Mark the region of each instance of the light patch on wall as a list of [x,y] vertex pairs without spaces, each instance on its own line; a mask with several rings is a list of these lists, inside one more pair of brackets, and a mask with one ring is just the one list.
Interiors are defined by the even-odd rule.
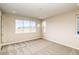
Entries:
[[37,24],[37,27],[40,27],[40,24]]
[[14,14],[17,12],[14,10],[11,12]]
[[79,6],[79,3],[75,4],[78,6]]

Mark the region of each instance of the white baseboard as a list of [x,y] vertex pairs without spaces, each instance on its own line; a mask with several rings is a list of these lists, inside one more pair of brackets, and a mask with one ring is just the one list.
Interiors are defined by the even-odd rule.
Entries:
[[[4,46],[14,44],[20,43],[33,40],[37,40],[35,39],[30,39],[32,40],[27,40],[19,41],[7,43],[2,43],[1,46]],[[41,38],[36,38],[39,39]]]
[[79,50],[79,48],[75,48],[71,46],[65,45],[61,43],[54,41],[43,38],[43,39],[47,40],[51,42],[53,42],[60,45],[71,48],[77,50]]

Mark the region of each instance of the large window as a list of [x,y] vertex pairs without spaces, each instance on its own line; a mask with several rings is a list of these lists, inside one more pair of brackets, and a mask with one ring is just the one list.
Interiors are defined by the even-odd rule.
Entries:
[[36,32],[36,22],[32,20],[16,20],[16,33],[27,33]]

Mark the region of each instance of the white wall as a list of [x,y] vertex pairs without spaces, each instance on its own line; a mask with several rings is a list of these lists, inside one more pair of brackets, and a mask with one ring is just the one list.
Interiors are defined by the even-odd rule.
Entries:
[[[3,37],[2,41],[5,43],[8,43],[22,41],[26,41],[36,39],[41,37],[41,33],[39,28],[37,28],[37,32],[35,33],[27,33],[23,34],[25,33],[20,34],[16,34],[15,31],[15,26],[16,22],[15,24],[16,19],[27,19],[27,17],[18,16],[7,14],[3,14],[3,35],[2,39]],[[40,20],[36,19],[35,20],[36,22],[40,24]]]
[[1,10],[0,12],[0,45],[1,43]]
[[76,36],[76,15],[79,14],[79,11],[72,11],[58,15],[55,16],[51,18],[46,20],[47,22],[46,33],[43,33],[43,38],[47,39],[47,40],[55,42],[60,44],[74,48],[79,49],[79,40]]

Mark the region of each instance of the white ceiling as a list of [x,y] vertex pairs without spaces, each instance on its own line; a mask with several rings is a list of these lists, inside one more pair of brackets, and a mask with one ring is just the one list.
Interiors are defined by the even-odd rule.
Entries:
[[74,3],[1,3],[0,6],[1,10],[5,13],[8,13],[13,14],[13,11],[16,11],[15,15],[16,14],[17,15],[26,16],[40,18],[44,18],[56,15],[60,13],[66,12],[72,10],[76,9],[77,8],[79,7]]

